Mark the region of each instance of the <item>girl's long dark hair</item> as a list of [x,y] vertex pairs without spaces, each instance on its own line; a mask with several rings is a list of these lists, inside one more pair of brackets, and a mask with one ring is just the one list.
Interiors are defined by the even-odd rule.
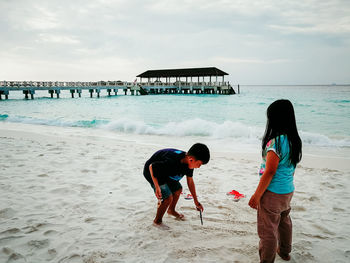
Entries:
[[265,133],[263,137],[262,144],[262,150],[264,150],[267,144],[271,139],[276,138],[276,143],[277,153],[280,153],[280,146],[278,138],[279,135],[287,135],[288,140],[290,149],[290,154],[289,159],[291,163],[295,166],[299,163],[302,157],[302,143],[298,133],[296,123],[294,109],[292,103],[288,100],[277,100],[270,105],[267,110],[267,121]]

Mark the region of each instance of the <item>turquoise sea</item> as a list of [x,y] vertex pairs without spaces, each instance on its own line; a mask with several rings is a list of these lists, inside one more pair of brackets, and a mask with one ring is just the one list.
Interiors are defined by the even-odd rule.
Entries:
[[102,92],[100,98],[90,98],[87,91],[83,92],[82,98],[71,98],[69,91],[62,91],[60,99],[54,98],[49,98],[47,91],[36,92],[34,100],[24,100],[24,95],[20,92],[11,92],[8,100],[0,100],[0,122],[29,123],[27,124],[56,126],[79,127],[90,129],[103,129],[127,135],[137,134],[181,137],[186,136],[196,136],[214,139],[228,139],[246,144],[255,144],[259,142],[264,132],[266,120],[266,109],[274,100],[283,98],[291,100],[295,108],[298,128],[304,144],[319,147],[350,147],[350,86],[245,86],[240,86],[241,94],[235,95],[161,95],[135,96],[120,94],[110,97]]

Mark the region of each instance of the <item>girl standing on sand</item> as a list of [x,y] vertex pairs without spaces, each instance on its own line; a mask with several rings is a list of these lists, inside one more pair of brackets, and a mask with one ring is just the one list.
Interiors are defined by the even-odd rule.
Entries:
[[283,260],[290,260],[290,256],[292,239],[292,223],[289,214],[291,209],[290,204],[294,190],[294,186],[293,181],[295,168],[302,156],[302,144],[297,129],[294,111],[292,103],[288,100],[277,100],[270,105],[267,110],[267,121],[265,133],[262,142],[262,157],[263,161],[259,173],[260,177],[260,181],[256,190],[249,202],[249,206],[257,210],[257,222],[258,234],[260,239],[259,246],[259,250],[260,262],[274,262],[276,251]]

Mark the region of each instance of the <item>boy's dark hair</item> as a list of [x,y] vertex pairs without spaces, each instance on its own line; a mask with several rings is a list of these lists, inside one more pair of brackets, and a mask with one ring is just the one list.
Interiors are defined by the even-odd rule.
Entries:
[[196,143],[191,147],[187,153],[187,155],[192,156],[197,160],[203,161],[202,162],[203,164],[207,164],[209,161],[210,157],[210,153],[208,147],[204,144],[200,143]]

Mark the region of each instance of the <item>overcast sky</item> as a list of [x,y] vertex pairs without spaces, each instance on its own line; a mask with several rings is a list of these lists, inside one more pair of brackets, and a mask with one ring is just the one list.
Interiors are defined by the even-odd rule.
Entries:
[[0,0],[0,80],[75,80],[79,81],[118,80],[133,81],[136,75],[150,69],[201,67],[214,66],[228,73],[228,79],[234,84],[311,84],[350,83],[350,0],[152,0]]

